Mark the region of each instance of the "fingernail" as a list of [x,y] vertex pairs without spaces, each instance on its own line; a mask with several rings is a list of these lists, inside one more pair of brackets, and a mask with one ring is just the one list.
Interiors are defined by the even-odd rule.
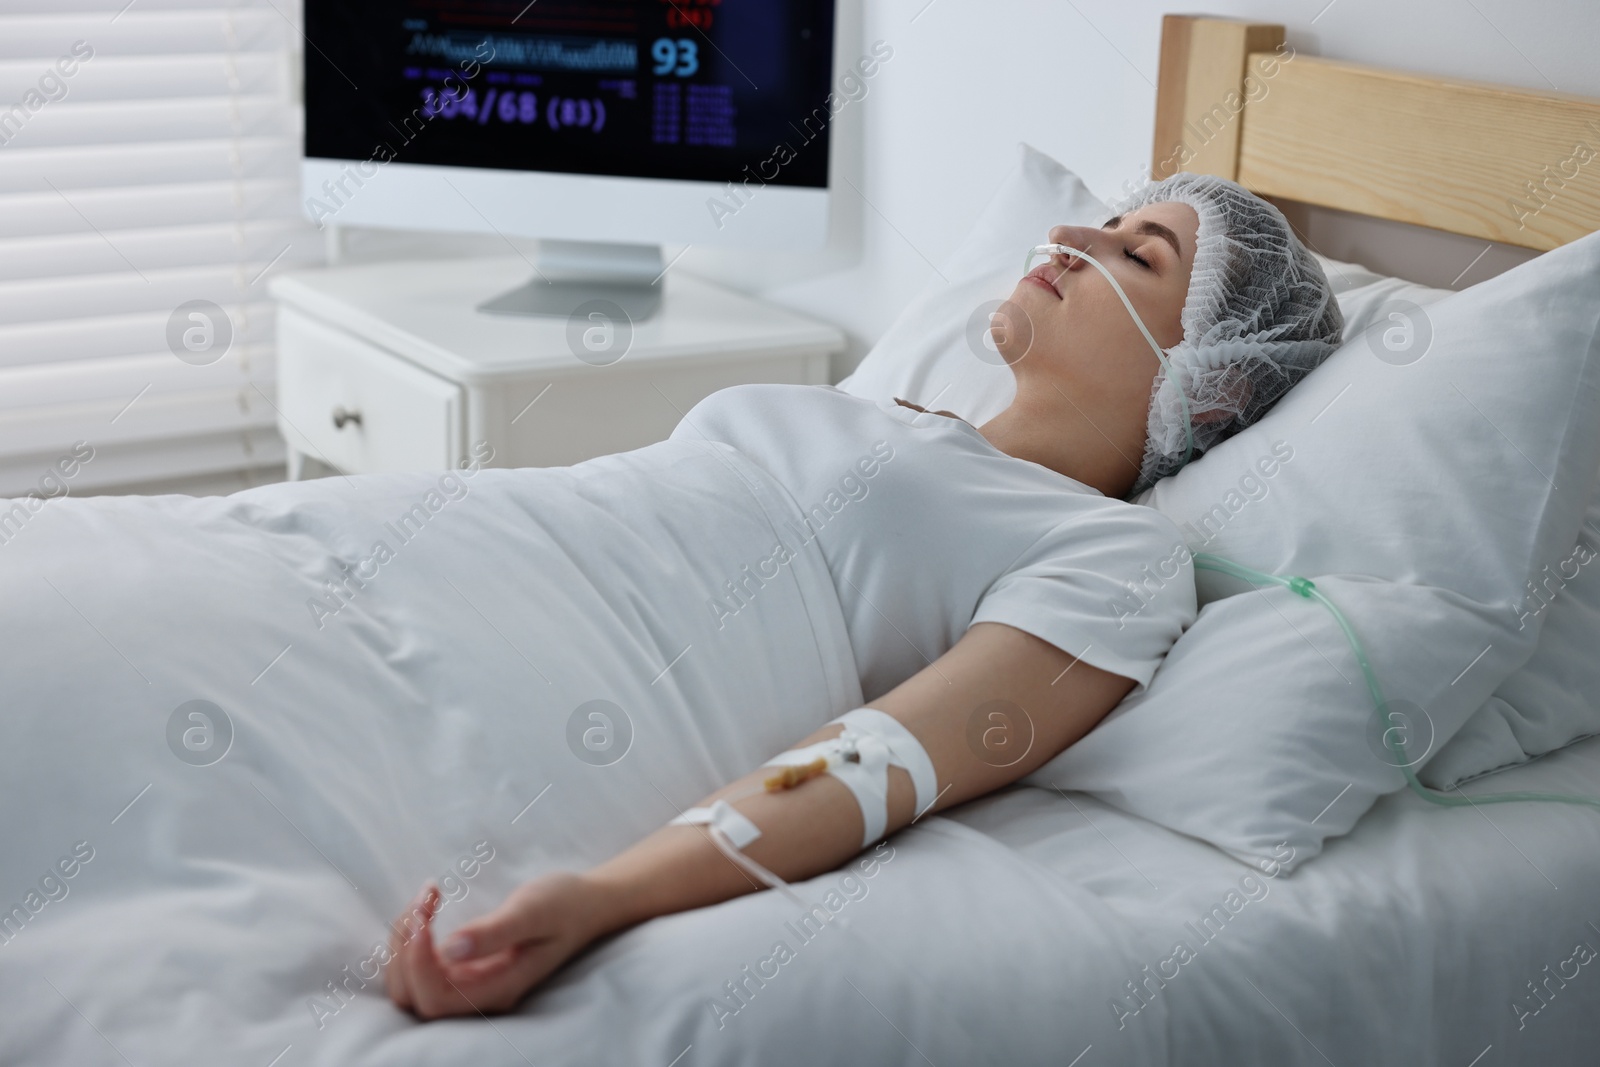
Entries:
[[450,960],[459,960],[468,957],[472,952],[472,940],[469,935],[462,933],[456,933],[449,938],[441,949],[442,956]]

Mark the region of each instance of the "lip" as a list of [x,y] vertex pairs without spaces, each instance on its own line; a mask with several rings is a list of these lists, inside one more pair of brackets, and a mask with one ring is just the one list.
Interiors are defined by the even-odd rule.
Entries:
[[1055,283],[1054,278],[1059,276],[1062,272],[1061,268],[1048,263],[1035,268],[1024,276],[1024,280],[1039,283],[1053,293],[1058,299],[1062,298],[1061,292]]

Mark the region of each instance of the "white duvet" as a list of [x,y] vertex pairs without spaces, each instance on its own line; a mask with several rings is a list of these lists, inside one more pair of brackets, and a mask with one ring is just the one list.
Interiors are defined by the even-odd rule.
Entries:
[[[798,885],[837,921],[809,926],[783,896],[767,891],[643,924],[595,945],[509,1015],[418,1024],[384,998],[373,949],[425,878],[442,880],[441,932],[489,908],[522,879],[602,860],[860,700],[831,578],[811,545],[720,630],[709,597],[764,555],[792,500],[728,448],[680,440],[568,468],[333,478],[212,498],[96,498],[50,502],[0,546],[0,1065],[488,1065],[1019,1065],[1591,1064],[1600,972],[1577,945],[1600,947],[1600,818],[1586,809],[1523,805],[1439,811],[1405,794],[1384,798],[1352,833],[1291,877],[1265,879],[1215,849],[1080,795],[1018,787],[921,821],[842,868]],[[1600,741],[1498,775],[1497,788],[1600,793]],[[1541,1000],[1528,989],[1548,968],[1575,976]]]
[[[765,473],[726,446],[678,440],[566,468],[361,476],[268,486],[224,498],[110,497],[50,501],[0,546],[0,695],[5,733],[0,759],[0,1062],[11,1064],[633,1064],[1053,1062],[1115,1032],[1104,998],[1071,995],[1143,960],[1095,894],[1054,878],[982,835],[933,819],[801,889],[847,923],[808,927],[785,898],[768,891],[645,924],[611,938],[558,974],[514,1015],[419,1024],[385,999],[374,948],[425,878],[442,879],[441,933],[494,905],[520,880],[601,861],[862,699],[834,587],[813,542],[735,618],[719,618],[709,603],[748,561],[767,557],[794,504]],[[1159,1029],[1118,1042],[1150,1063],[1165,1056]]]

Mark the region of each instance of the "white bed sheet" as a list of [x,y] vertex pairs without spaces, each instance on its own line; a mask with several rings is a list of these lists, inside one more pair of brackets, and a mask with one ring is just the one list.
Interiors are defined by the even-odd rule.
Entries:
[[[27,998],[55,1035],[45,1048],[8,1047],[4,1063],[124,1063],[109,1034],[136,1064],[202,1062],[222,1052],[241,1062],[395,1064],[817,1064],[1326,1064],[1594,1064],[1600,974],[1592,962],[1520,1027],[1510,1003],[1583,942],[1599,947],[1600,817],[1579,808],[1516,805],[1443,811],[1404,795],[1384,799],[1349,837],[1245,907],[1136,1015],[1117,1028],[1109,1003],[1169,951],[1250,869],[1214,849],[1087,798],[1018,786],[897,834],[863,895],[838,908],[851,929],[827,928],[807,943],[793,935],[791,907],[770,892],[651,922],[609,940],[565,970],[515,1016],[413,1025],[368,990],[317,1031],[303,1005],[307,972],[336,973],[346,954],[314,947],[347,939],[342,928],[370,917],[308,905],[341,897],[336,874],[308,887],[304,873],[253,872],[261,889],[229,915],[179,894],[105,910],[56,937],[43,928],[23,971],[61,986],[59,999]],[[196,932],[191,963],[207,948],[235,955],[210,988],[192,984],[178,997],[141,942],[162,925]],[[1490,779],[1496,788],[1596,789],[1600,784],[1600,738]],[[781,938],[795,955],[721,1023],[710,1006]],[[83,951],[85,937],[113,945],[119,965],[110,972]],[[838,871],[801,885],[819,897],[843,878]],[[269,939],[290,945],[261,955]]]
[[[1144,965],[1155,971],[1180,937],[1196,952],[1109,1043],[1098,1044],[1082,1063],[1142,1063],[1132,1036],[1158,1031],[1172,1064],[1593,1065],[1600,1060],[1600,961],[1570,962],[1579,943],[1600,951],[1600,810],[1571,804],[1519,803],[1444,809],[1405,792],[1385,797],[1343,838],[1291,876],[1265,881],[1267,895],[1245,902],[1209,943],[1195,938],[1193,928],[1251,870],[1215,849],[1078,794],[1018,788],[966,805],[951,818],[1013,849],[1018,857],[1096,895],[1118,917]],[[1589,738],[1535,761],[1468,784],[1467,795],[1523,790],[1600,796],[1600,738]],[[1140,969],[1106,972],[1094,991],[1110,1017],[1123,982],[1146,977]],[[1529,991],[1529,981],[1546,983],[1547,1005]]]

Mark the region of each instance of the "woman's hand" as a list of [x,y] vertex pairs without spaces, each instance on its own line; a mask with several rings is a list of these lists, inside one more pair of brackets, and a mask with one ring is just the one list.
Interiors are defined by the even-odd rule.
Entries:
[[[545,876],[518,887],[497,910],[462,927],[436,948],[431,923],[441,897],[438,888],[429,884],[391,932],[391,959],[385,971],[386,988],[393,1002],[422,1018],[505,1012],[607,928],[604,897],[580,875],[563,872]],[[421,928],[407,938],[405,920],[414,914],[421,918]]]

